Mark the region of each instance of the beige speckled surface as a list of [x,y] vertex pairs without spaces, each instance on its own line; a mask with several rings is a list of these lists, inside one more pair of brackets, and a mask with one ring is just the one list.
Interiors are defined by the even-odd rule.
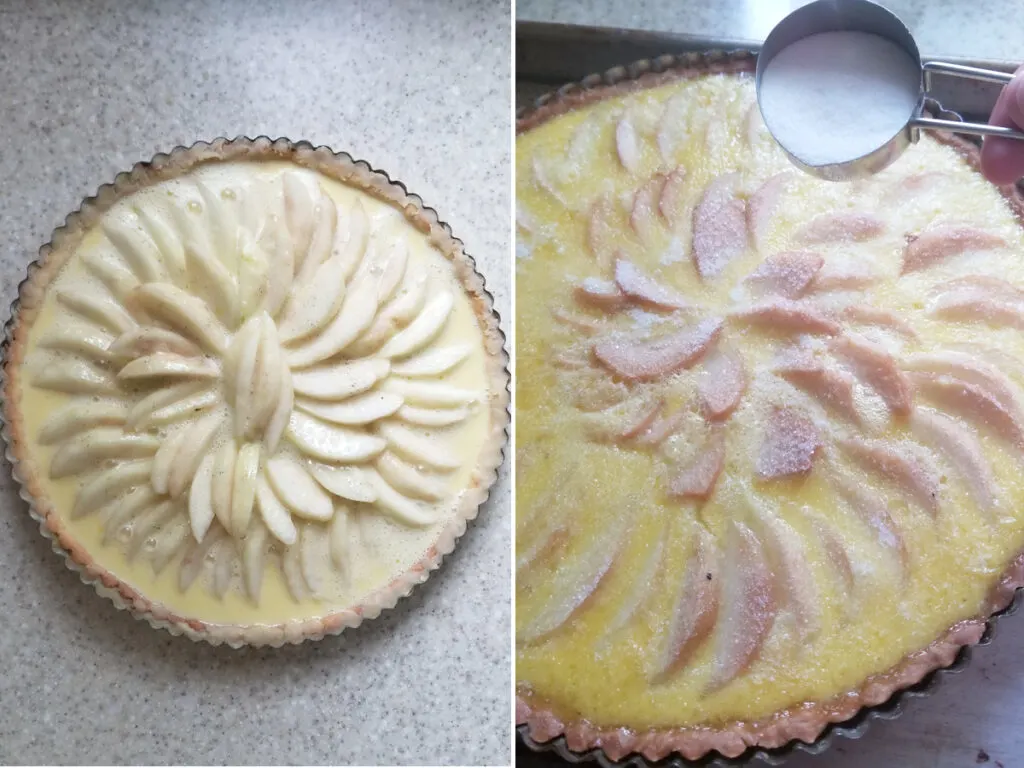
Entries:
[[[39,246],[82,198],[135,162],[183,143],[224,134],[281,135],[343,149],[402,180],[439,211],[478,262],[503,318],[509,314],[509,3],[486,0],[448,0],[438,4],[228,1],[207,3],[12,2],[0,4],[0,299],[7,306]],[[277,650],[235,652],[168,636],[117,611],[63,567],[28,517],[6,469],[0,474],[0,561],[8,577],[0,581],[0,763],[508,764],[509,758],[510,511],[507,463],[492,498],[443,568],[391,613],[339,638]],[[450,44],[452,30],[460,32],[461,44]]]
[[[873,722],[864,737],[857,741],[836,738],[828,753],[815,758],[799,752],[786,762],[787,768],[880,768],[887,765],[905,768],[965,768],[982,764],[994,768],[1021,768],[1024,764],[1024,733],[1019,726],[1024,708],[1024,617],[1019,614],[1001,619],[993,644],[974,650],[972,662],[959,675],[947,676],[931,698],[907,701],[904,715],[893,722]],[[799,0],[586,0],[568,3],[551,0],[518,0],[516,10],[518,19],[629,28],[755,40],[763,39],[775,24],[792,9],[804,3]],[[907,21],[924,54],[1024,61],[1024,4],[1019,0],[986,0],[982,3],[963,0],[880,0]],[[554,768],[556,761],[525,758],[518,761],[520,768]]]

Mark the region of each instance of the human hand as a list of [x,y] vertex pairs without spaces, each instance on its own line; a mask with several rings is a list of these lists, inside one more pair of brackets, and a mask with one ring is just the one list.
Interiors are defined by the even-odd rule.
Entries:
[[[981,168],[985,177],[995,184],[1004,185],[1015,183],[1024,176],[1024,140],[1009,139],[987,136],[984,140],[981,155]],[[1024,130],[1024,64],[1016,70],[1014,79],[1004,87],[992,112],[989,122],[994,125]]]

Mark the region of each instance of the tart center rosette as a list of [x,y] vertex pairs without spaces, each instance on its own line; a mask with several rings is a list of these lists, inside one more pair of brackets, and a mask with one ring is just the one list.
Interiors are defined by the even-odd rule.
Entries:
[[123,546],[129,559],[146,558],[158,574],[178,557],[179,589],[186,590],[205,572],[204,589],[221,597],[234,587],[258,605],[268,563],[277,563],[294,600],[318,598],[326,579],[348,579],[353,549],[377,548],[362,521],[379,516],[404,529],[434,525],[462,490],[452,478],[468,461],[459,448],[460,428],[480,411],[488,393],[445,381],[470,357],[483,351],[477,335],[454,342],[444,333],[452,319],[457,285],[411,249],[406,223],[397,211],[372,215],[356,196],[344,205],[336,203],[311,173],[294,170],[224,181],[203,176],[159,185],[116,204],[102,217],[97,237],[67,266],[82,278],[58,283],[55,303],[28,361],[33,387],[66,396],[39,428],[38,443],[54,448],[47,470],[50,480],[77,479],[70,517],[101,516],[104,542]]

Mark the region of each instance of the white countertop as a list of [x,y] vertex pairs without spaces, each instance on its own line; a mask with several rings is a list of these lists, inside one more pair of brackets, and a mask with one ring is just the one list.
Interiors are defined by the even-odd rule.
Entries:
[[[908,700],[904,715],[893,722],[873,722],[864,738],[856,741],[836,738],[831,749],[822,756],[796,755],[785,764],[794,768],[886,768],[965,768],[978,765],[1005,768],[1024,766],[1024,729],[1020,728],[1024,707],[1024,618],[1020,614],[1002,619],[992,645],[974,650],[973,660],[961,674],[947,677],[930,698]],[[517,19],[628,28],[761,41],[776,23],[791,10],[805,3],[794,0],[581,0],[565,3],[554,0],[517,0]],[[983,3],[960,0],[888,0],[884,3],[906,21],[924,54],[1024,61],[1024,4],[1018,0],[987,0]]]
[[[482,0],[428,4],[405,3],[269,2],[262,0],[128,4],[105,0],[0,3],[0,283],[0,302],[7,307],[37,250],[68,212],[118,172],[180,144],[226,135],[285,136],[343,149],[400,179],[440,212],[476,259],[506,325],[510,307],[509,2]],[[392,612],[340,637],[274,650],[234,651],[174,638],[118,611],[63,566],[30,520],[6,469],[0,474],[0,616],[0,763],[104,764],[508,764],[510,757],[510,505],[507,461],[489,502],[437,574]]]

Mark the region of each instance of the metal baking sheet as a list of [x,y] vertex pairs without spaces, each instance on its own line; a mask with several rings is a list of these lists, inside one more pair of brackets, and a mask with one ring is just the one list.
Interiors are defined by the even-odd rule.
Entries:
[[[653,59],[660,55],[715,50],[760,50],[760,41],[641,31],[636,30],[520,21],[516,26],[516,109],[528,107],[537,97],[566,83],[577,81],[588,75],[643,59]],[[947,77],[935,77],[930,95],[947,109],[960,113],[965,119],[986,121],[1000,90],[998,85]],[[1005,61],[942,57],[942,61],[1012,72],[1017,64]],[[936,58],[924,55],[924,61]]]
[[[762,44],[758,41],[611,28],[519,21],[516,26],[516,111],[528,109],[539,96],[590,75],[643,59],[654,59],[661,55],[694,52],[745,50],[757,52]],[[796,750],[818,755],[830,747],[836,735],[857,739],[865,733],[870,721],[891,719],[900,716],[906,699],[929,695],[944,677],[961,671],[970,660],[972,648],[962,649],[951,668],[932,673],[920,683],[894,696],[883,705],[863,710],[851,721],[830,726],[815,743],[810,745],[793,743],[778,750],[755,750],[733,761],[712,754],[694,764],[675,755],[656,764],[677,767],[694,766],[780,765]],[[561,738],[547,744],[527,744],[528,737],[519,727],[516,749],[516,763],[525,768],[562,768],[573,763],[613,768],[651,765],[648,761],[634,756],[617,763],[610,761],[598,749],[582,755],[569,751]],[[969,120],[986,121],[1000,91],[999,85],[951,78],[935,78],[930,96],[942,105]],[[1018,64],[1009,61],[940,57],[944,61],[1013,73]],[[990,622],[980,646],[989,644],[996,620]],[[1014,613],[1020,601],[1019,593],[1002,615]],[[924,61],[940,58],[924,55]]]

